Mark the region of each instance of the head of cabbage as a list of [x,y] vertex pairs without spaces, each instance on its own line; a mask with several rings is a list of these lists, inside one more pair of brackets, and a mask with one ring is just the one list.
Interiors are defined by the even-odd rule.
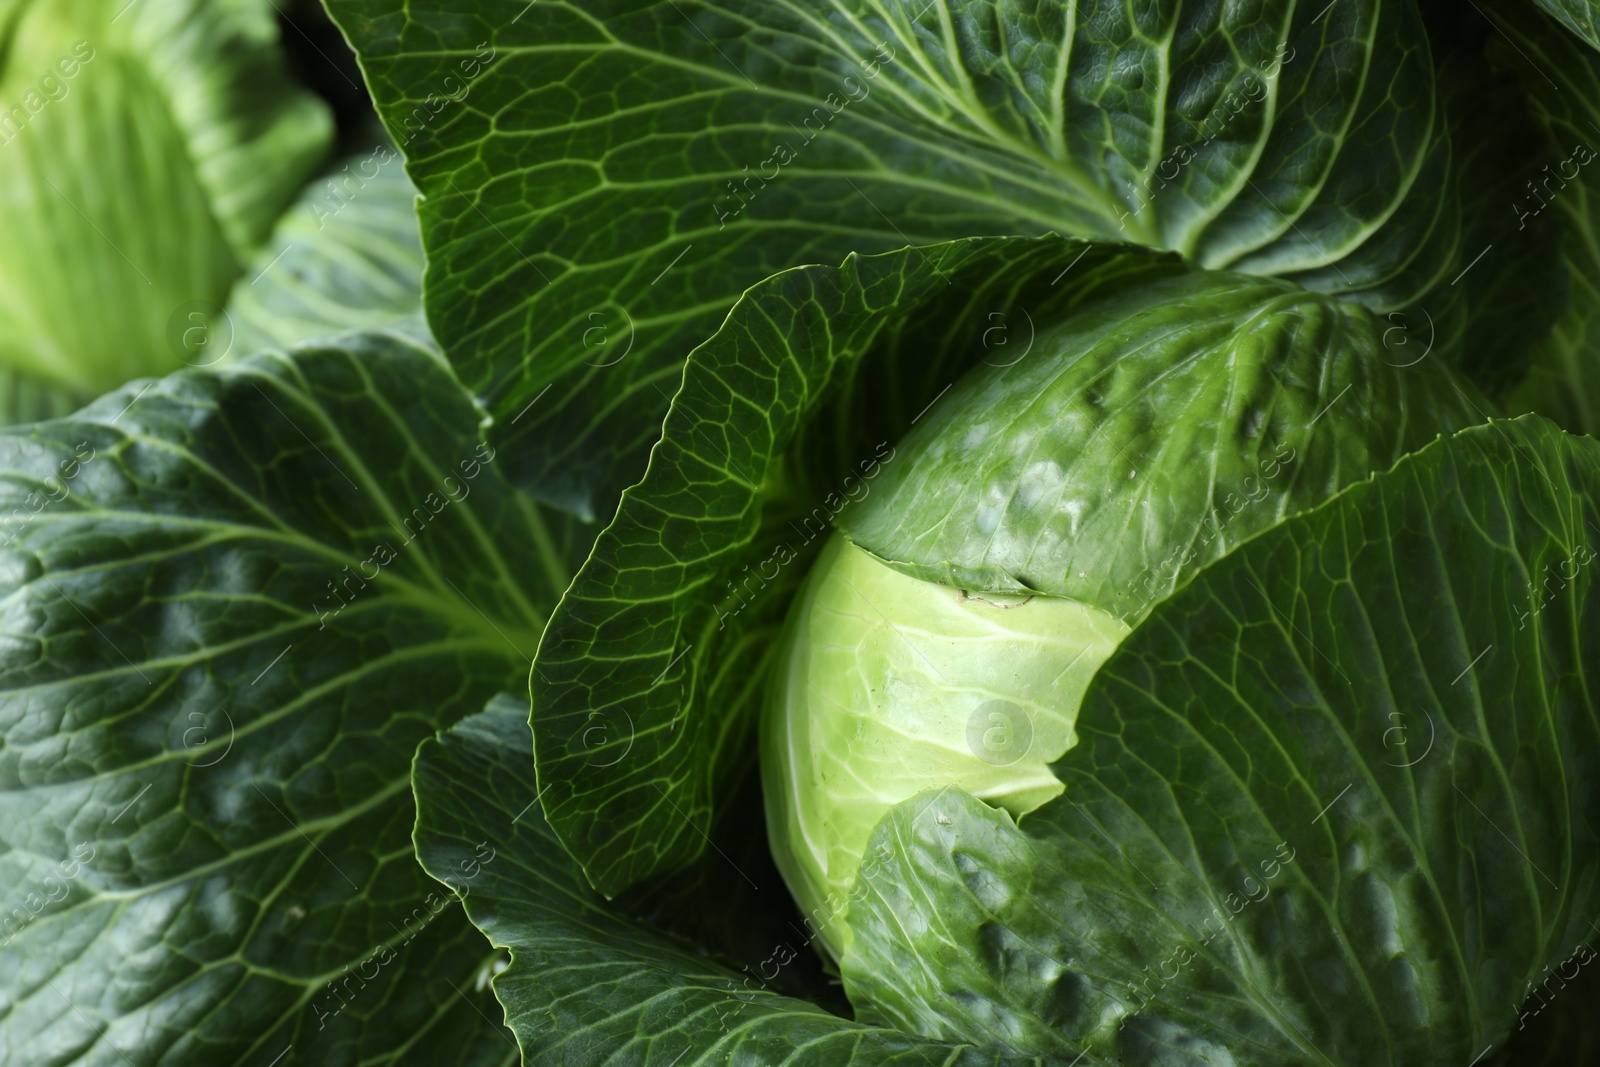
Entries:
[[1478,408],[1453,377],[1383,359],[1382,322],[1358,308],[1277,281],[1202,273],[1145,286],[1078,307],[1065,321],[1040,328],[1025,357],[982,362],[952,387],[898,445],[867,492],[847,508],[790,609],[765,705],[760,746],[769,835],[776,861],[821,944],[838,960],[850,949],[849,903],[870,834],[891,807],[923,791],[954,785],[1019,819],[1064,792],[1050,765],[1072,747],[1079,703],[1097,670],[1154,604],[1242,542],[1394,462],[1439,435],[1482,420]]

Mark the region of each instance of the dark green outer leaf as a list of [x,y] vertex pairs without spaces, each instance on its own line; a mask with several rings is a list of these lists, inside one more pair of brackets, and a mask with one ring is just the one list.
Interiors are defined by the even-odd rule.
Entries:
[[[1541,168],[1563,158],[1529,109],[1529,101],[1515,74],[1491,67],[1480,39],[1460,41],[1433,41],[1439,83],[1451,124],[1455,168],[1463,220],[1460,254],[1451,279],[1421,300],[1417,307],[1384,315],[1391,361],[1403,365],[1430,356],[1448,361],[1499,402],[1527,377],[1532,358],[1569,307],[1568,267],[1562,256],[1563,220],[1554,210],[1519,218],[1516,206],[1528,200],[1527,180],[1543,177]],[[1475,11],[1465,20],[1459,5],[1451,2],[1439,18],[1451,21],[1450,29],[1469,38],[1487,36],[1492,29]]]
[[1545,341],[1535,349],[1532,368],[1524,384],[1505,401],[1512,413],[1529,410],[1548,416],[1573,433],[1600,434],[1600,201],[1600,56],[1529,7],[1525,0],[1500,0],[1487,7],[1497,33],[1490,38],[1490,56],[1502,66],[1516,72],[1551,143],[1530,168],[1514,199],[1499,209],[1531,228],[1546,217],[1555,216],[1562,231],[1561,251],[1570,279],[1571,305]]
[[1038,333],[1029,349],[974,370],[896,444],[897,459],[838,523],[853,541],[906,573],[959,588],[1064,595],[1114,614],[1130,625],[1200,568],[1293,513],[1317,506],[1341,488],[1446,433],[1484,420],[1486,401],[1437,359],[1416,364],[1384,346],[1385,324],[1364,309],[1281,281],[1225,272],[1191,272],[1088,304],[1063,320],[1030,319]]
[[849,1018],[850,1006],[833,966],[813,947],[816,937],[779,870],[770,848],[758,758],[745,758],[742,778],[736,773],[719,796],[718,817],[711,823],[706,850],[697,861],[670,875],[649,880],[611,900],[610,906],[635,920],[692,943],[701,954],[724,962],[728,968],[772,979],[766,987]]
[[[545,614],[566,579],[548,522],[488,464],[477,433],[482,415],[437,356],[400,337],[378,334],[131,386],[66,419],[0,436],[0,878],[5,966],[0,967],[0,1062],[33,1065],[515,1063],[481,1013],[494,1003],[472,983],[491,952],[412,858],[409,764],[417,742],[523,676]],[[387,544],[396,558],[377,569],[374,547]]]
[[600,511],[636,478],[679,365],[745,288],[786,267],[973,235],[1069,233],[1177,249],[1201,265],[1283,276],[1384,309],[1404,307],[1453,273],[1460,221],[1449,173],[1451,151],[1420,23],[1411,4],[1345,0],[1330,7],[1263,0],[1197,5],[1171,0],[776,0],[695,0],[459,3],[335,0],[329,6],[358,51],[372,91],[422,193],[431,327],[470,386],[484,397],[526,483],[542,494]]
[[1586,939],[1589,948],[1555,965],[1534,984],[1534,992],[1525,1000],[1510,1040],[1485,1061],[1486,1067],[1563,1067],[1600,1062],[1600,1021],[1593,1008],[1600,999],[1600,967],[1595,967],[1594,945],[1600,941],[1600,935],[1592,931]]
[[1158,607],[1096,674],[1077,721],[1081,742],[1054,766],[1068,790],[1016,828],[1007,817],[954,790],[907,800],[878,826],[873,843],[890,857],[863,870],[867,901],[849,913],[856,939],[842,966],[850,990],[909,1031],[1052,1054],[1087,1040],[1100,1055],[1130,1063],[1468,1064],[1509,1035],[1530,981],[1596,934],[1600,902],[1600,780],[1592,763],[1600,738],[1594,671],[1600,648],[1600,445],[1527,418],[1464,430],[1239,548]]
[[524,701],[502,694],[482,713],[464,720],[418,749],[414,779],[417,805],[416,848],[425,869],[461,895],[468,914],[496,947],[510,950],[511,963],[492,983],[528,1063],[665,1067],[759,1064],[763,1067],[1024,1067],[1045,1062],[962,1045],[927,1041],[832,1016],[814,1005],[772,992],[759,980],[709,961],[686,944],[612,911],[593,891],[539,813]]
[[853,484],[966,367],[980,358],[993,315],[1027,307],[1041,321],[1097,291],[1165,276],[1182,269],[1175,257],[1049,238],[972,240],[784,272],[752,289],[692,359],[643,483],[630,490],[545,632],[532,681],[536,752],[545,811],[555,831],[601,891],[611,896],[650,873],[681,867],[703,851],[714,790],[749,743],[766,660],[792,591]]

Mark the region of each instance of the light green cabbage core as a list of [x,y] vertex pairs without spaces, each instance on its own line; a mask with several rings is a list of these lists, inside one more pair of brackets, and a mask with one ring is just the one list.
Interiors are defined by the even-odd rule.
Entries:
[[1048,765],[1075,743],[1074,719],[1088,681],[1130,629],[1116,617],[1082,603],[1059,597],[974,594],[895,571],[836,532],[820,556],[789,615],[766,708],[762,753],[769,833],[782,874],[798,898],[809,926],[837,959],[849,945],[844,916],[871,830],[893,805],[935,785],[956,786],[1020,817],[1063,791]]

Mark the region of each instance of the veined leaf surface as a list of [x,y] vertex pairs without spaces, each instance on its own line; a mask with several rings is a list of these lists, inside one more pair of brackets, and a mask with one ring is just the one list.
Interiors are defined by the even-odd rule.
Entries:
[[356,47],[380,109],[422,193],[431,327],[467,384],[486,400],[509,458],[541,492],[601,512],[637,477],[684,358],[749,286],[782,268],[969,236],[1060,233],[1175,249],[1200,266],[1281,276],[1385,310],[1406,307],[1453,276],[1461,238],[1448,132],[1421,23],[1411,5],[1355,0],[1326,5],[1088,0],[665,0],[655,3],[480,2],[464,15],[455,3],[334,0],[330,9]]
[[0,1003],[0,1060],[22,1064],[515,1063],[488,994],[473,984],[492,954],[449,897],[418,868],[411,848],[410,762],[418,742],[524,677],[545,615],[567,580],[563,525],[505,483],[478,433],[482,415],[435,354],[397,335],[373,334],[128,386],[71,417],[0,437],[0,885],[5,887]]
[[1016,824],[956,790],[906,800],[878,825],[872,843],[890,857],[863,870],[864,902],[849,913],[855,939],[842,967],[851,994],[911,1033],[1000,1044],[1049,1056],[1088,1046],[1114,1062],[1395,1064],[1470,1062],[1510,1035],[1530,991],[1595,933],[1600,875],[1596,779],[1587,764],[1600,740],[1593,671],[1600,658],[1600,445],[1533,417],[1465,429],[1236,549],[1156,608],[1096,674],[1077,718],[1080,743],[1054,766],[1067,792]]

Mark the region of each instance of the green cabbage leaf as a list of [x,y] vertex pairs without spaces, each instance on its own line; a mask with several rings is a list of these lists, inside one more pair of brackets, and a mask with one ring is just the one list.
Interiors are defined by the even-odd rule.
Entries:
[[193,355],[194,328],[217,315],[232,285],[306,178],[322,163],[333,130],[326,106],[290,80],[279,52],[275,5],[267,0],[50,0],[8,0],[0,5],[0,253],[0,418],[13,423],[60,415],[131,379],[201,364]]

